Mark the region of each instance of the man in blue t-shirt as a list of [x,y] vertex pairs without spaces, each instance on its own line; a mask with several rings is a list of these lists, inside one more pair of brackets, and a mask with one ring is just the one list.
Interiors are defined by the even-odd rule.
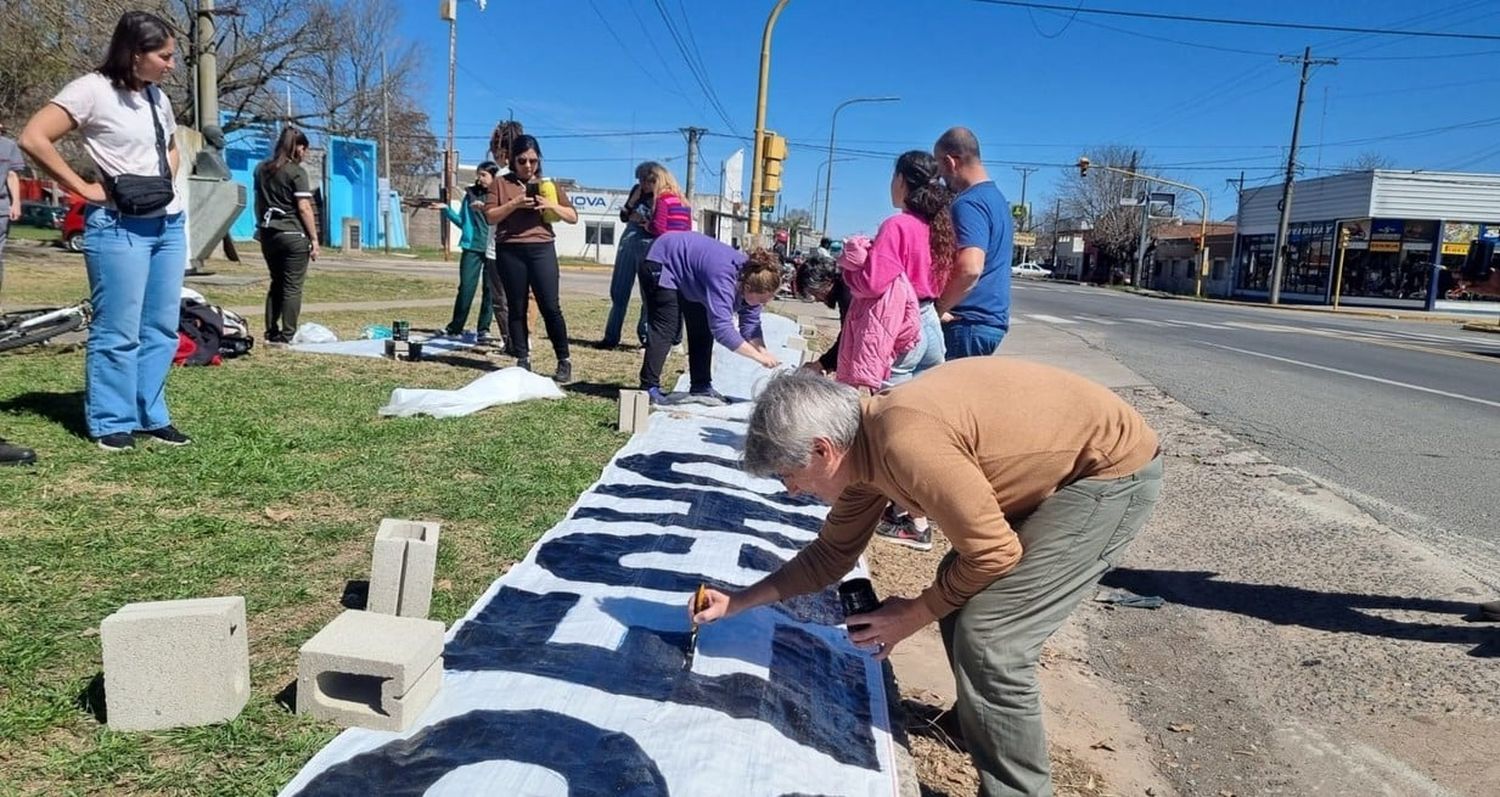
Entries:
[[949,282],[936,304],[943,323],[947,359],[994,354],[1009,326],[1012,247],[1012,218],[1009,203],[987,173],[982,163],[977,139],[968,128],[954,127],[943,134],[933,148],[946,183],[957,193],[951,211],[955,232],[956,252]]

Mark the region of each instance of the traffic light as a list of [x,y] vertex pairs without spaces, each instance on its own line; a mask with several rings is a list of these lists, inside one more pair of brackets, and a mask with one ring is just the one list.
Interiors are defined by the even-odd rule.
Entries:
[[1077,162],[1077,166],[1079,170],[1080,177],[1086,177],[1088,169],[1091,163],[1090,159],[1086,157],[1080,157]]
[[767,131],[764,135],[762,141],[762,188],[763,194],[776,194],[780,189],[783,163],[787,156],[787,142],[785,138],[773,132]]

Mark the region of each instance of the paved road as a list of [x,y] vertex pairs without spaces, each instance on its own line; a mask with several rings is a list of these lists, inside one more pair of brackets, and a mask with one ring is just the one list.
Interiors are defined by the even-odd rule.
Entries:
[[1500,335],[1466,332],[1450,324],[1412,322],[1157,299],[1084,286],[1019,281],[1014,289],[1014,325],[1043,324],[1076,335],[1109,354],[1223,428],[1264,447],[1279,462],[1305,470],[1344,489],[1346,496],[1386,523],[1462,557],[1475,576],[1500,587]]

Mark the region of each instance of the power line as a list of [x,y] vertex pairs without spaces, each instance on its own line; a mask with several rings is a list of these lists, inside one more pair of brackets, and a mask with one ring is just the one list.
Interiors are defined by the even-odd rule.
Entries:
[[1437,31],[1412,31],[1354,26],[1213,17],[1140,11],[1072,7],[1029,0],[969,0],[975,3],[1059,12],[1142,19],[1261,28],[1353,33],[1483,41],[1500,41],[1500,34],[1461,33]]
[[706,71],[701,69],[701,59],[696,63],[679,31],[673,21],[662,0],[655,0],[654,5],[678,51],[692,76],[717,116],[732,130],[738,132],[712,85]]
[[636,58],[631,48],[619,37],[614,28],[604,16],[594,0],[589,0],[589,4],[608,34],[616,43],[632,63],[655,84],[664,91],[675,94],[685,100],[687,99],[680,91],[669,88],[644,66],[642,62]]

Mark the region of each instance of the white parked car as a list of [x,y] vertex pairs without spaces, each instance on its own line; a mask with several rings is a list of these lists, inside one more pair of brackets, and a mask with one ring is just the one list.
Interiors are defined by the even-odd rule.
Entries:
[[1052,271],[1032,262],[1024,262],[1026,263],[1014,264],[1011,268],[1011,273],[1013,277],[1021,277],[1041,279],[1051,277]]

